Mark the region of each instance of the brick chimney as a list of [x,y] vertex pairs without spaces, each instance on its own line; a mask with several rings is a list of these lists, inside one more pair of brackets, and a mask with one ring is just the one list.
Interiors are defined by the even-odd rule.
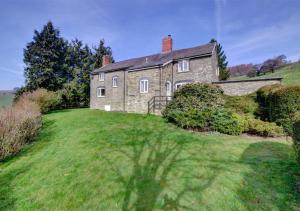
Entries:
[[104,66],[111,63],[111,60],[110,55],[103,55],[102,60],[102,66]]
[[172,39],[171,35],[167,35],[169,36],[163,38],[162,41],[162,53],[168,53],[172,51]]

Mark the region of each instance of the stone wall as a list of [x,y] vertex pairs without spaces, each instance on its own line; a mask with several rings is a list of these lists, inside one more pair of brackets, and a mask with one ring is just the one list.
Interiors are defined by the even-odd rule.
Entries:
[[[99,81],[98,79],[98,75],[93,75],[91,78],[91,83],[90,96],[91,94],[90,103],[90,107],[99,109],[104,110],[105,106],[106,105],[110,105],[111,111],[124,111],[124,71],[115,71],[113,72],[109,72],[105,73],[105,77],[104,81]],[[99,87],[105,87],[106,92],[105,97],[97,97],[97,88]],[[112,78],[117,76],[118,80],[117,79],[118,86],[113,88],[112,83]]]
[[[216,74],[217,65],[215,52],[213,56],[209,56],[198,58],[194,58],[190,59],[189,66],[190,70],[187,72],[178,72],[178,61],[172,62],[161,67],[159,67],[141,70],[135,70],[131,71],[123,70],[111,72],[105,72],[105,81],[98,81],[98,75],[91,75],[91,88],[90,92],[91,96],[90,101],[90,107],[104,110],[105,106],[109,105],[112,111],[122,111],[142,113],[148,113],[148,101],[154,96],[166,96],[166,82],[170,81],[172,85],[172,95],[175,90],[175,84],[183,81],[194,82],[205,82],[210,83],[218,80],[218,76]],[[148,93],[140,93],[140,79],[148,79],[149,83]],[[106,91],[106,97],[97,97],[97,87],[105,87]],[[112,87],[112,77],[118,76],[118,87]]]
[[260,88],[267,85],[280,84],[282,79],[283,78],[272,78],[268,79],[263,79],[249,80],[229,81],[223,81],[213,82],[213,84],[215,84],[221,87],[226,95],[236,96],[240,96],[245,95],[252,93],[256,91]]
[[[154,96],[158,96],[162,93],[160,93],[161,88],[160,85],[160,81],[161,69],[159,68],[152,68],[150,69],[140,70],[129,72],[128,71],[127,80],[127,91],[126,95],[127,100],[126,105],[126,111],[128,112],[147,113],[148,111],[148,101]],[[140,93],[140,80],[143,79],[148,79],[148,93]]]

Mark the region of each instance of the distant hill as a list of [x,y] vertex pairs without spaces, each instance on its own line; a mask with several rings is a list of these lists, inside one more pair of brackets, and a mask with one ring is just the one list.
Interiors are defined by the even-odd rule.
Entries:
[[14,97],[14,94],[15,92],[11,90],[0,90],[0,108],[3,107],[10,105],[11,105]]
[[233,77],[229,80],[238,80],[257,79],[269,78],[278,77],[282,77],[283,79],[282,83],[285,85],[291,86],[296,85],[300,85],[300,63],[293,63],[295,64],[288,65],[284,67],[278,69],[273,73],[267,73],[264,75],[256,77],[241,76],[237,77]]

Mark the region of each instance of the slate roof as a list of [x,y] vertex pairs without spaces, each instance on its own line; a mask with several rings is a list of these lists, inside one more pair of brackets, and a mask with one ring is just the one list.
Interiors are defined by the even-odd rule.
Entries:
[[167,62],[184,58],[211,55],[215,45],[215,43],[209,43],[207,44],[191,48],[182,49],[178,50],[175,50],[169,53],[160,53],[152,55],[140,57],[113,63],[94,70],[93,73],[97,73],[101,71],[108,72],[127,69],[130,71],[133,71],[137,69],[144,68],[150,68],[154,66],[159,66]]

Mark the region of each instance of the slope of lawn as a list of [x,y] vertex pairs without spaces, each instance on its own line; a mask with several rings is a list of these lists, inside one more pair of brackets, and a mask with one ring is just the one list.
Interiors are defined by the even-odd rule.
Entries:
[[82,109],[55,112],[44,116],[44,127],[34,143],[30,144],[17,156],[0,163],[0,210],[92,210],[185,210],[287,210],[300,209],[300,201],[296,185],[299,181],[299,167],[295,162],[292,148],[289,142],[282,140],[276,140],[242,137],[226,136],[215,134],[200,134],[182,130],[164,122],[160,117],[120,113],[108,113],[96,110]]
[[0,108],[6,106],[11,105],[11,104],[13,100],[14,95],[13,94],[3,95],[0,94]]
[[238,80],[255,79],[270,78],[281,77],[283,78],[282,83],[285,85],[291,86],[296,85],[300,85],[300,63],[296,63],[276,70],[275,71],[274,73],[268,73],[265,75],[260,76],[258,77],[250,78],[246,76],[234,77],[230,80]]

